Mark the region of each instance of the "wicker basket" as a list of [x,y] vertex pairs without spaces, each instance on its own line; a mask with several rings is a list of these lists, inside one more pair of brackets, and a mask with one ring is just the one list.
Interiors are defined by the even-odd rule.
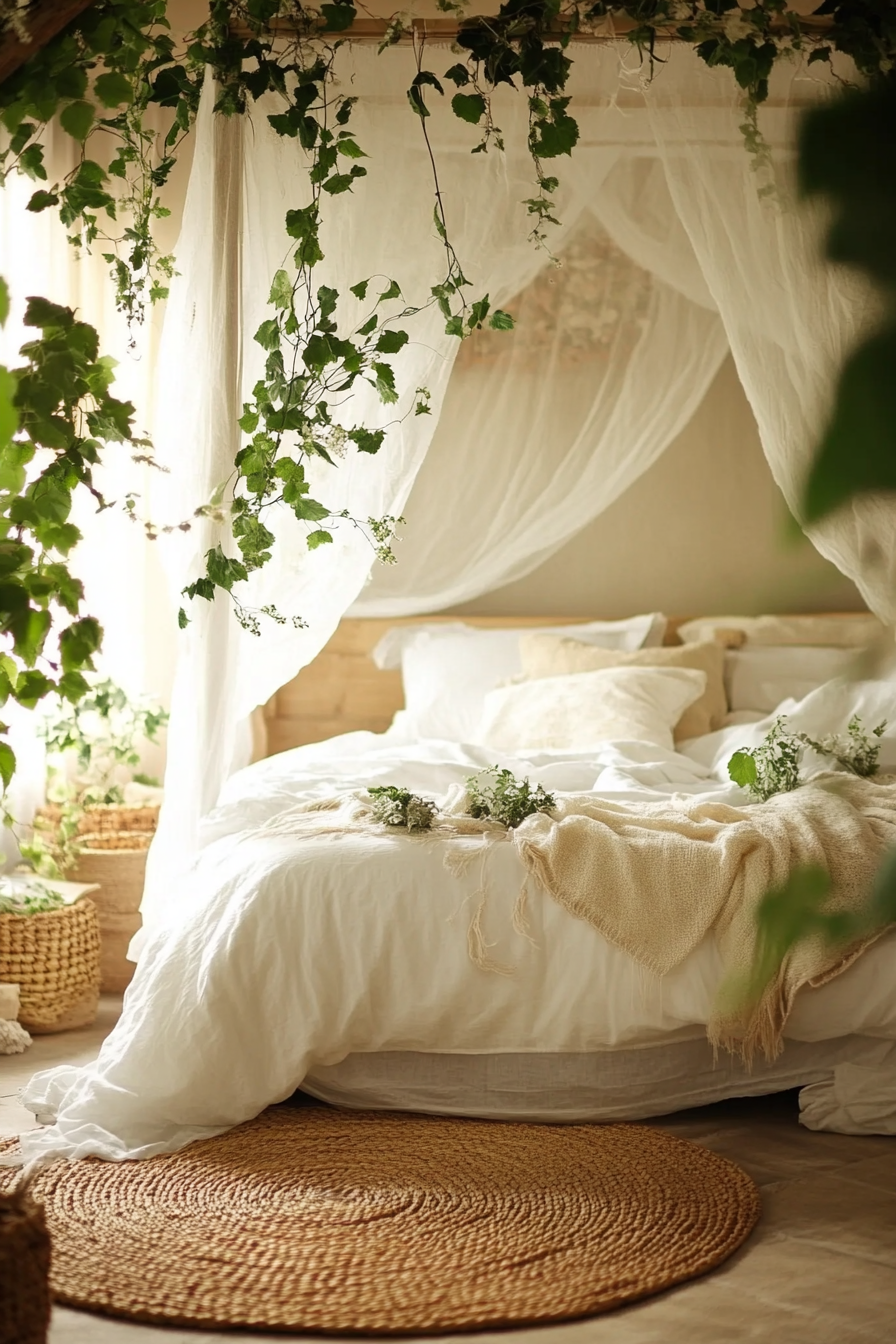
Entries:
[[[122,834],[139,834],[147,836],[146,846],[157,828],[160,809],[158,805],[136,807],[123,804],[99,804],[86,806],[78,824],[78,835],[89,836],[91,847],[125,847],[116,845],[101,846],[94,843],[96,835],[112,838]],[[62,818],[62,808],[55,804],[49,804],[38,809],[35,820],[39,830],[54,830]]]
[[35,1203],[29,1196],[26,1189],[21,1187],[7,1195],[0,1195],[0,1344],[46,1344],[50,1315],[49,1267],[50,1263],[50,1239],[46,1227],[43,1206]]
[[101,944],[101,991],[108,993],[123,993],[132,978],[136,966],[126,956],[132,936],[141,928],[140,906],[143,892],[148,845],[152,837],[150,833],[132,833],[108,836],[84,835],[83,841],[85,845],[74,868],[67,875],[71,881],[99,886],[90,896],[98,911]]
[[94,1020],[98,1006],[100,985],[100,932],[96,906],[88,898],[59,909],[28,915],[0,914],[0,980],[19,984],[21,992],[20,1023],[32,1034],[43,1034],[85,1026]]
[[[142,924],[139,910],[144,886],[146,855],[158,824],[159,806],[130,807],[126,805],[105,804],[86,807],[78,825],[78,845],[81,850],[75,867],[66,873],[68,880],[100,887],[90,896],[98,910],[101,945],[101,991],[109,993],[123,993],[132,977],[136,966],[125,957],[129,943]],[[37,829],[45,832],[54,830],[61,820],[63,810],[53,803],[39,809],[35,820]]]

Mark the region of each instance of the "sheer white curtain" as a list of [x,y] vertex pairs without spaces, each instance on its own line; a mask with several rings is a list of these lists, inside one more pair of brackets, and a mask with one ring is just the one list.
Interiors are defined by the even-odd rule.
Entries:
[[[393,616],[455,605],[527,574],[624,492],[663,452],[699,405],[727,349],[720,320],[633,263],[615,244],[590,212],[584,212],[561,252],[562,267],[547,267],[511,304],[519,325],[512,334],[483,333],[466,342],[455,365],[436,434],[410,495],[397,566],[376,572],[354,611],[358,614]],[[435,530],[431,521],[442,509],[445,524]]]
[[[173,286],[162,343],[156,437],[160,457],[172,470],[154,492],[154,514],[176,522],[190,517],[230,475],[239,437],[235,418],[259,375],[265,355],[251,338],[265,315],[272,273],[289,262],[292,247],[283,227],[286,210],[308,200],[307,157],[296,143],[277,136],[266,121],[276,99],[229,123],[213,115],[214,88],[207,84],[197,124],[194,164],[177,254],[180,276]],[[278,538],[271,563],[251,578],[240,598],[251,609],[273,602],[288,619],[284,627],[263,619],[260,637],[240,629],[226,600],[193,603],[180,646],[169,736],[166,794],[158,836],[150,855],[144,913],[147,923],[160,918],[196,849],[199,818],[213,806],[226,775],[248,757],[239,724],[320,650],[365,581],[374,556],[368,539],[347,523],[334,530],[334,543],[310,553],[291,513],[265,519]],[[423,303],[444,273],[444,250],[432,223],[433,199],[428,153],[405,95],[414,72],[411,52],[396,49],[382,55],[364,48],[344,52],[339,74],[347,91],[365,94],[352,119],[370,171],[350,200],[325,201],[320,279],[346,295],[350,285],[370,276],[397,280],[408,303]],[[361,384],[348,409],[352,422],[391,426],[377,457],[352,452],[335,470],[322,463],[309,472],[312,492],[337,512],[344,508],[359,518],[402,513],[438,419],[459,342],[444,334],[444,319],[433,306],[409,320],[410,343],[393,360],[401,398],[397,406],[383,407],[373,389]],[[519,202],[528,187],[498,154],[471,161],[472,132],[436,105],[429,121],[454,242],[476,295],[489,288],[494,304],[507,300],[543,262],[526,242],[525,213]],[[164,544],[173,597],[199,572],[205,551],[219,543],[232,551],[226,527],[205,519]],[[362,310],[350,296],[336,316],[347,332]],[[430,391],[432,415],[413,415],[415,390],[422,385]],[[291,625],[294,615],[307,622],[300,630]]]
[[[771,149],[772,169],[755,173],[742,144],[740,96],[727,70],[709,70],[684,43],[665,52],[661,74],[642,88],[670,192],[724,326],[742,383],[756,418],[769,466],[790,507],[797,511],[803,482],[831,404],[839,370],[850,348],[877,317],[876,300],[855,274],[823,263],[824,210],[795,201],[794,176],[798,116],[806,106],[837,91],[837,81],[800,62],[775,72],[768,104],[760,110],[760,125]],[[817,549],[855,582],[871,608],[884,619],[896,621],[896,509],[890,499],[865,497],[807,532]],[[774,193],[762,195],[760,187],[774,184]]]
[[[772,166],[759,173],[744,144],[742,96],[729,70],[708,68],[686,44],[670,44],[652,75],[621,46],[576,50],[574,111],[583,134],[570,163],[559,167],[571,196],[565,218],[591,211],[616,247],[611,251],[593,233],[590,247],[603,285],[583,290],[576,257],[550,278],[540,275],[514,301],[521,327],[493,356],[476,359],[477,341],[463,354],[453,377],[437,433],[409,500],[409,521],[396,570],[374,573],[353,612],[386,617],[447,607],[524,576],[612,503],[666,448],[699,404],[729,343],[754,413],[772,474],[794,509],[846,352],[875,314],[875,304],[859,280],[822,260],[822,211],[798,205],[792,192],[797,126],[801,111],[839,86],[830,75],[796,62],[777,73],[760,119]],[[816,547],[856,582],[871,607],[888,619],[896,618],[896,512],[888,501],[861,500],[809,533]],[[570,350],[576,303],[604,323],[603,339]],[[446,497],[462,499],[451,527],[432,528]],[[556,250],[565,263],[569,243],[561,233]],[[641,288],[621,282],[640,268]],[[629,339],[639,315],[643,324],[639,341]],[[773,177],[776,194],[761,192]]]
[[[387,617],[436,610],[462,602],[527,575],[616,499],[655,461],[686,424],[704,396],[728,348],[724,330],[670,196],[644,107],[620,101],[622,65],[618,49],[589,47],[576,49],[574,109],[581,137],[571,160],[557,165],[566,194],[560,210],[563,227],[549,233],[559,266],[541,252],[542,270],[509,303],[519,323],[513,335],[482,335],[465,344],[455,367],[436,434],[411,494],[396,568],[374,571],[352,614]],[[522,180],[532,172],[522,135],[509,141],[507,157]],[[511,96],[498,99],[499,123],[513,126],[525,111]],[[434,529],[431,519],[444,516],[444,500],[452,500],[450,518]]]

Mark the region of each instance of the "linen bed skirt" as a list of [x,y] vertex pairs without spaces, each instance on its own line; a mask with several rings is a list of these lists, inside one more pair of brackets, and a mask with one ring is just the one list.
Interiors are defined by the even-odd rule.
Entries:
[[705,1037],[679,1036],[677,1040],[639,1047],[582,1053],[443,1054],[416,1052],[353,1053],[336,1065],[314,1068],[304,1079],[301,1089],[319,1100],[346,1107],[409,1111],[523,1121],[568,1122],[638,1120],[734,1098],[801,1088],[801,1122],[811,1128],[840,1132],[896,1134],[896,1041],[854,1035],[826,1041],[787,1041],[784,1052],[773,1063],[758,1059],[751,1069],[722,1050],[716,1059]]

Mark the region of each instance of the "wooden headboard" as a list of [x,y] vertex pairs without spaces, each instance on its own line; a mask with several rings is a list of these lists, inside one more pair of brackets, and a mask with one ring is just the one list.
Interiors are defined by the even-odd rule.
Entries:
[[[580,624],[596,617],[540,616],[536,617],[421,616],[385,619],[344,619],[320,654],[291,681],[281,688],[254,718],[254,759],[355,730],[385,731],[404,702],[400,670],[384,671],[377,668],[369,655],[386,631],[399,625],[458,622],[482,628],[532,627]],[[678,643],[677,629],[688,617],[669,618],[665,643]]]

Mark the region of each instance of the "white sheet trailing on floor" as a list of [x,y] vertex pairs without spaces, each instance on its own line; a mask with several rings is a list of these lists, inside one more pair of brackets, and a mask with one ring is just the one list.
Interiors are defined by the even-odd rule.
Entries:
[[[864,291],[817,261],[818,220],[789,204],[795,110],[828,90],[798,65],[778,77],[760,119],[778,182],[777,197],[759,197],[763,179],[744,149],[738,93],[728,70],[709,71],[682,44],[648,83],[627,47],[578,49],[572,93],[582,138],[570,161],[562,160],[557,206],[563,225],[550,236],[562,268],[528,243],[524,198],[532,195],[524,97],[504,93],[494,103],[508,150],[470,157],[478,135],[432,95],[429,127],[453,239],[472,289],[518,311],[520,328],[512,337],[476,336],[461,355],[432,308],[412,320],[412,341],[395,361],[403,400],[387,410],[365,388],[352,409],[353,418],[383,424],[407,410],[418,385],[431,389],[433,413],[393,424],[378,458],[353,455],[335,471],[321,464],[320,490],[327,503],[360,516],[405,512],[410,520],[397,567],[372,578],[369,544],[347,525],[331,546],[310,553],[289,514],[273,524],[279,540],[272,563],[249,583],[246,604],[303,616],[306,629],[268,625],[259,639],[239,630],[225,602],[195,604],[182,649],[174,699],[166,803],[151,861],[146,915],[152,922],[194,850],[199,817],[211,807],[240,750],[236,724],[318,653],[346,609],[378,616],[439,609],[524,575],[608,505],[662,453],[699,403],[730,341],[776,477],[792,501],[827,406],[837,362],[867,317]],[[261,367],[262,353],[251,338],[264,314],[270,277],[290,253],[282,216],[308,198],[306,158],[295,142],[277,138],[265,119],[274,101],[228,123],[213,117],[211,87],[201,107],[194,167],[164,343],[159,447],[173,468],[166,508],[184,518],[226,479],[238,443],[237,414]],[[345,294],[350,284],[377,272],[397,279],[410,303],[425,299],[444,262],[433,226],[428,154],[404,94],[414,70],[409,51],[345,52],[341,78],[361,98],[353,114],[370,171],[351,200],[327,203],[321,278]],[[862,505],[817,532],[817,545],[859,583],[875,610],[890,616],[895,531],[891,507]],[[207,520],[170,550],[174,591],[197,575],[204,550],[226,538],[225,529]],[[876,569],[867,564],[872,539],[883,557]],[[433,69],[450,54],[430,51]]]

